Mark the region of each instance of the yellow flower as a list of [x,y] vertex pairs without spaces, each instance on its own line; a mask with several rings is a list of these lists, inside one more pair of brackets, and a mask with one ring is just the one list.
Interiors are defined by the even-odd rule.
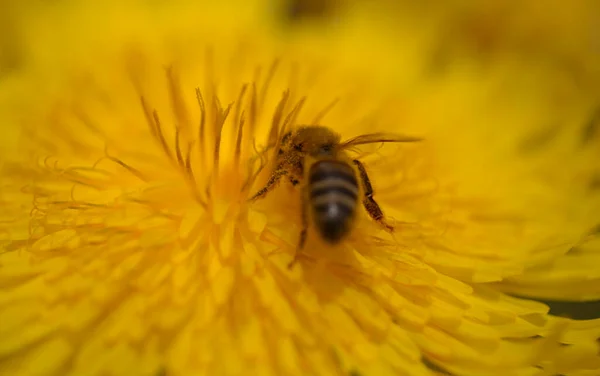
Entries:
[[[23,62],[0,79],[2,138],[0,182],[0,374],[23,375],[428,375],[445,370],[457,375],[594,375],[600,367],[600,322],[570,320],[549,315],[547,305],[507,294],[567,300],[600,300],[598,217],[600,198],[597,181],[600,140],[592,114],[599,102],[592,89],[580,90],[567,74],[551,66],[535,69],[511,56],[483,73],[469,67],[454,67],[440,79],[399,80],[372,60],[366,47],[348,63],[337,50],[325,51],[311,43],[281,43],[265,15],[265,3],[241,1],[220,5],[178,3],[151,7],[107,2],[101,7],[70,2],[39,9],[15,6],[9,26],[24,43],[10,51]],[[263,200],[250,204],[246,200],[268,179],[269,165],[258,174],[261,161],[271,161],[272,151],[260,152],[283,127],[322,123],[348,137],[374,131],[392,131],[425,137],[422,143],[366,149],[365,161],[379,202],[397,231],[389,235],[361,213],[351,237],[337,248],[322,247],[313,233],[297,267],[289,269],[301,227],[299,192],[285,182]],[[420,38],[410,56],[425,56],[427,42]],[[419,60],[407,59],[398,70],[407,73]]]

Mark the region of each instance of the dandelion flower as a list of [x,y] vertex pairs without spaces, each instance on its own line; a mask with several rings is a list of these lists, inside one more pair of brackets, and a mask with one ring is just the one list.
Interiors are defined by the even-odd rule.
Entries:
[[[445,371],[458,375],[592,375],[600,369],[599,320],[579,321],[551,316],[545,304],[509,295],[599,300],[600,278],[596,264],[599,248],[596,227],[600,201],[588,178],[597,172],[598,136],[589,136],[578,153],[572,150],[594,101],[571,90],[559,110],[544,92],[557,93],[556,81],[537,87],[546,80],[548,71],[506,89],[505,79],[513,70],[499,68],[484,81],[460,71],[410,97],[359,64],[343,64],[338,56],[274,38],[258,1],[218,6],[187,4],[145,6],[107,3],[103,7],[68,2],[35,13],[29,9],[12,25],[27,42],[19,52],[27,63],[1,78],[1,119],[7,132],[1,150],[0,229],[0,374],[33,375],[434,375]],[[323,124],[347,137],[379,130],[421,135],[426,142],[367,150],[363,156],[385,214],[396,226],[394,235],[382,230],[362,213],[349,239],[338,247],[324,248],[316,240],[290,271],[301,226],[299,192],[284,182],[263,200],[251,204],[246,200],[265,182],[274,150],[264,149],[285,130],[302,124]],[[550,119],[574,124],[537,148],[513,149],[516,135]],[[490,127],[511,126],[485,143],[483,120]],[[499,98],[497,94],[522,89],[518,98]],[[476,94],[483,84],[490,94],[481,98]]]

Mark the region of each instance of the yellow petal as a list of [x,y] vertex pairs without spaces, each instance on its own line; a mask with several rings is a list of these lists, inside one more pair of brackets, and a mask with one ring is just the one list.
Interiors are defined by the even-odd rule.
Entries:
[[[0,373],[83,374],[246,374],[371,374],[433,375],[430,364],[460,375],[530,375],[542,371],[579,374],[598,369],[598,321],[555,321],[544,304],[510,297],[497,290],[529,282],[538,272],[540,284],[522,289],[528,292],[558,281],[571,282],[595,274],[580,263],[593,261],[594,246],[585,245],[577,261],[569,251],[596,222],[600,200],[589,184],[596,171],[597,140],[590,136],[580,148],[582,127],[595,105],[591,87],[581,90],[551,63],[514,78],[526,65],[508,52],[485,74],[470,67],[453,66],[443,80],[418,78],[438,29],[418,27],[421,19],[406,13],[397,32],[375,40],[365,26],[378,30],[375,20],[353,15],[339,46],[325,51],[306,36],[296,45],[276,36],[264,12],[268,3],[238,1],[212,6],[207,2],[166,5],[68,3],[38,9],[14,8],[19,16],[11,25],[27,43],[20,47],[29,62],[0,82],[0,121],[15,134],[1,141],[0,200],[0,282],[5,289],[0,297]],[[398,228],[393,235],[382,230],[361,211],[349,240],[338,247],[322,247],[311,228],[309,247],[292,271],[287,266],[294,256],[301,224],[299,192],[285,181],[263,201],[249,204],[246,199],[268,179],[271,166],[257,173],[260,157],[248,165],[287,120],[289,126],[323,123],[347,137],[374,131],[398,131],[425,137],[424,143],[366,151],[365,162],[384,212]],[[400,34],[407,42],[403,49],[417,58],[399,60],[388,52]],[[595,283],[575,290],[578,299],[594,296]],[[446,8],[440,7],[427,22],[437,25]],[[542,268],[560,263],[562,269],[541,273]],[[552,137],[534,137],[549,130]],[[545,127],[553,119],[562,125]]]

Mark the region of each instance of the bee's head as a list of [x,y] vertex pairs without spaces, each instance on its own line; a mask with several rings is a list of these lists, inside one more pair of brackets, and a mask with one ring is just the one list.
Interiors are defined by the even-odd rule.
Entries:
[[279,154],[294,153],[300,153],[304,155],[318,156],[331,155],[334,151],[336,146],[340,141],[340,136],[327,127],[319,126],[301,126],[285,134],[282,138]]

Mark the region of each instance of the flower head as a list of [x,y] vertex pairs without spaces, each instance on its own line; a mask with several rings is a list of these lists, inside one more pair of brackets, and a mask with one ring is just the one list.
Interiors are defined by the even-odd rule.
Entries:
[[[600,278],[594,263],[598,254],[597,217],[600,200],[589,184],[598,150],[598,137],[588,136],[586,148],[572,149],[594,100],[548,83],[544,90],[563,93],[568,106],[559,109],[531,83],[545,82],[542,74],[521,85],[520,98],[498,98],[512,70],[497,68],[484,84],[489,96],[480,97],[480,78],[458,72],[410,97],[355,64],[343,65],[337,57],[295,44],[281,44],[238,9],[177,4],[152,11],[138,6],[112,5],[103,10],[76,4],[78,17],[63,26],[51,22],[53,32],[23,36],[35,41],[23,53],[38,60],[1,82],[5,90],[0,118],[10,126],[2,154],[0,202],[0,286],[0,371],[15,374],[143,374],[426,375],[441,369],[460,375],[583,374],[599,368],[599,321],[576,321],[550,316],[546,305],[506,294],[582,300],[599,299]],[[361,149],[377,198],[396,231],[390,235],[361,211],[349,239],[337,247],[323,247],[315,233],[296,267],[289,269],[302,226],[299,190],[284,181],[262,201],[247,202],[269,177],[276,149],[270,147],[287,130],[303,124],[324,124],[346,138],[379,130],[419,135],[425,142]],[[514,140],[542,125],[549,118],[576,125],[555,129],[550,141],[515,148]],[[72,56],[47,55],[66,42]],[[30,14],[28,23],[41,28],[42,20]],[[507,129],[485,139],[490,127]],[[128,18],[128,26],[114,27],[117,18]],[[66,37],[74,25],[83,33]],[[556,172],[557,159],[569,169]],[[96,32],[97,24],[114,25]]]

